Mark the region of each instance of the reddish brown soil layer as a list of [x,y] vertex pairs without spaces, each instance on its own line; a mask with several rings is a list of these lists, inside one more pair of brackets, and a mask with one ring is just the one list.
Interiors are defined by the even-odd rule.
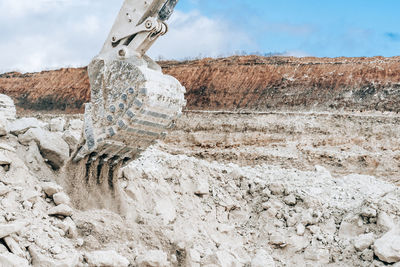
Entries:
[[[307,58],[246,56],[217,59],[206,59],[182,62],[169,61],[159,62],[165,73],[175,76],[187,89],[186,97],[188,102],[187,109],[212,110],[257,110],[261,111],[272,110],[311,110],[324,111],[333,109],[358,110],[400,111],[400,57],[386,58],[381,57],[367,58]],[[77,68],[26,74],[12,73],[0,74],[0,93],[8,94],[15,99],[18,107],[31,110],[65,110],[73,112],[82,111],[82,105],[90,100],[89,83],[87,77],[86,68]]]

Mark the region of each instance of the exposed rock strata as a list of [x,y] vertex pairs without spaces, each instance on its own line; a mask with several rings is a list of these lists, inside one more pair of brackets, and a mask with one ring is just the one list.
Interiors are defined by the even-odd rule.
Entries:
[[[232,163],[211,162],[183,154],[172,155],[163,144],[154,146],[144,152],[142,157],[123,169],[113,186],[122,192],[119,200],[124,209],[123,215],[102,209],[79,210],[68,205],[69,199],[77,201],[72,194],[67,197],[69,180],[59,171],[54,171],[38,151],[42,148],[35,142],[21,143],[15,134],[9,132],[0,139],[0,143],[7,142],[8,146],[0,145],[0,151],[6,151],[12,160],[7,168],[0,166],[0,229],[3,239],[0,245],[0,264],[19,266],[116,266],[263,266],[308,266],[383,266],[387,263],[398,263],[398,234],[393,229],[400,224],[400,192],[398,187],[370,176],[354,174],[334,175],[322,166],[317,166],[312,170],[304,171],[263,164],[242,166]],[[34,128],[51,133],[44,122],[42,127]],[[88,201],[88,196],[82,191],[81,201]],[[66,128],[71,131],[71,121]],[[57,185],[57,180],[66,186]]]
[[[267,57],[248,56],[217,59],[206,59],[183,62],[159,62],[165,73],[177,78],[187,89],[186,98],[188,102],[187,109],[214,110],[327,110],[336,109],[359,110],[400,111],[400,57],[386,58],[381,57],[367,58],[313,58]],[[75,112],[83,112],[82,105],[90,100],[89,84],[87,76],[86,68],[79,68],[23,74],[17,73],[8,73],[0,75],[0,93],[5,93],[13,97],[18,107],[33,110],[65,110]]]

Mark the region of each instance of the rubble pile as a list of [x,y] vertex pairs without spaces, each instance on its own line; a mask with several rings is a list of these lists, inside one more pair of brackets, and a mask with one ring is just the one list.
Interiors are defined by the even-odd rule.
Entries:
[[[352,174],[334,177],[325,167],[318,166],[312,171],[289,169],[265,164],[254,166],[241,166],[231,163],[212,162],[180,154],[173,155],[165,150],[165,144],[157,144],[143,153],[142,157],[122,169],[117,184],[121,209],[119,214],[105,209],[77,209],[75,195],[68,195],[70,187],[65,171],[65,165],[79,140],[82,123],[79,119],[55,118],[47,121],[31,118],[18,118],[11,116],[0,122],[0,161],[0,266],[152,266],[156,267],[171,266],[253,266],[396,266],[400,266],[400,191],[399,187],[371,176]],[[90,195],[82,195],[79,200],[89,199]],[[91,194],[88,190],[81,194]]]

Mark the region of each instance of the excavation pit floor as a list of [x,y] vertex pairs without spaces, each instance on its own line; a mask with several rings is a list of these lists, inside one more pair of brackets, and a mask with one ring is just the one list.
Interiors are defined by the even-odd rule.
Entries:
[[[115,187],[118,192],[119,212],[82,205],[79,210],[74,203],[75,195],[68,195],[70,184],[64,168],[54,169],[55,157],[65,153],[40,142],[38,132],[62,143],[73,144],[72,140],[81,125],[80,116],[41,114],[37,116],[41,125],[18,131],[8,132],[0,138],[0,147],[3,163],[1,170],[1,202],[0,231],[3,235],[0,250],[0,262],[8,258],[16,262],[37,266],[235,266],[398,266],[400,261],[400,137],[400,115],[389,113],[270,112],[265,113],[185,112],[167,137],[144,152],[141,157],[122,169]],[[86,189],[78,199],[82,201],[92,196]]]

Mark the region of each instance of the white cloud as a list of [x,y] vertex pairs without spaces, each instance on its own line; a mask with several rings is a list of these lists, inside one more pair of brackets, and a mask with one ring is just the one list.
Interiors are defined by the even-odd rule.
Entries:
[[180,59],[188,57],[205,56],[209,56],[213,57],[221,55],[232,54],[233,52],[241,50],[244,46],[252,46],[252,41],[245,33],[234,29],[236,28],[224,21],[216,19],[212,19],[205,16],[196,11],[185,13],[175,11],[169,22],[169,32],[164,36],[160,37],[150,50],[149,55],[153,57],[161,57],[169,59]]
[[[5,0],[0,0],[0,25],[2,32],[0,39],[0,72],[13,71],[27,72],[71,66],[85,66],[99,52],[106,38],[123,0]],[[170,29],[167,35],[159,38],[149,53],[154,59],[160,56],[170,59],[182,59],[188,57],[225,55],[241,50],[247,45],[251,44],[250,38],[244,33],[220,19],[211,19],[195,11],[187,13],[176,11],[169,22]]]

